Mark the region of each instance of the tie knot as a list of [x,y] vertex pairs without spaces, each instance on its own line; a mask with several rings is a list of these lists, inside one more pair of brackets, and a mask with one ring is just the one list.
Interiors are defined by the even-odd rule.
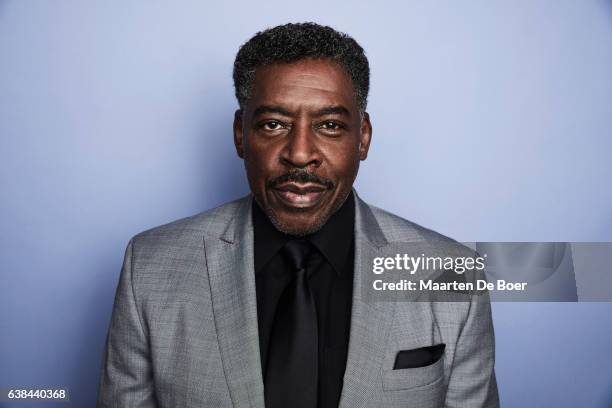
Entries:
[[313,248],[311,243],[306,240],[292,240],[287,242],[283,248],[283,252],[286,256],[295,271],[301,270],[306,268],[306,261],[311,253]]

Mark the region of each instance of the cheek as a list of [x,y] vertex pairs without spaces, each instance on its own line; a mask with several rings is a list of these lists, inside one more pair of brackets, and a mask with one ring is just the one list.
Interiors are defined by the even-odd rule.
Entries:
[[245,147],[245,161],[247,172],[253,177],[264,180],[266,176],[274,172],[275,163],[278,162],[277,156],[278,158],[277,147],[270,145],[250,144]]
[[353,144],[347,144],[332,150],[328,155],[328,161],[332,171],[340,178],[348,178],[355,175],[359,165],[358,147]]

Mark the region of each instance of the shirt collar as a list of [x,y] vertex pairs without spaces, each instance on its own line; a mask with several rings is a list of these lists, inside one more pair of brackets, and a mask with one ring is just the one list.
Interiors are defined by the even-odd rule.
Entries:
[[347,258],[353,245],[355,212],[353,192],[351,191],[349,195],[339,210],[333,214],[324,226],[318,231],[308,237],[311,242],[323,255],[332,266],[337,273],[341,274],[348,260]]
[[[305,237],[319,250],[337,273],[341,274],[348,260],[353,243],[354,233],[355,212],[354,195],[352,190],[340,209],[336,211],[319,231]],[[254,199],[253,204],[253,218],[255,262],[255,272],[258,273],[287,242],[295,237],[281,232],[276,229]]]

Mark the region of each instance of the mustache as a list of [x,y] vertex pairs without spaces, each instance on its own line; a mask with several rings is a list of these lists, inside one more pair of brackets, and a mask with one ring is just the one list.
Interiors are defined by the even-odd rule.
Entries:
[[322,185],[329,189],[334,188],[334,183],[330,180],[326,178],[319,176],[314,173],[310,172],[306,170],[298,169],[293,169],[269,181],[268,187],[274,188],[281,184],[289,182],[310,183],[314,183]]

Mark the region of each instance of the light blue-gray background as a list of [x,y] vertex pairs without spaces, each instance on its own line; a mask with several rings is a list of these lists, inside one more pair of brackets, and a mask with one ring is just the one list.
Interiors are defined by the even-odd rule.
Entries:
[[[214,206],[247,193],[241,163],[232,149],[231,120],[235,105],[230,72],[237,47],[257,30],[288,21],[316,20],[350,33],[364,46],[371,61],[372,85],[369,108],[375,131],[370,157],[362,168],[356,185],[363,199],[462,241],[612,241],[612,3],[608,1],[370,1],[311,1],[298,3],[276,0],[258,2],[56,1],[0,0],[0,269],[0,386],[70,386],[75,407],[93,406],[103,345],[124,248],[129,238],[140,231]],[[612,304],[494,304],[499,386],[504,407],[594,407],[612,406]]]

